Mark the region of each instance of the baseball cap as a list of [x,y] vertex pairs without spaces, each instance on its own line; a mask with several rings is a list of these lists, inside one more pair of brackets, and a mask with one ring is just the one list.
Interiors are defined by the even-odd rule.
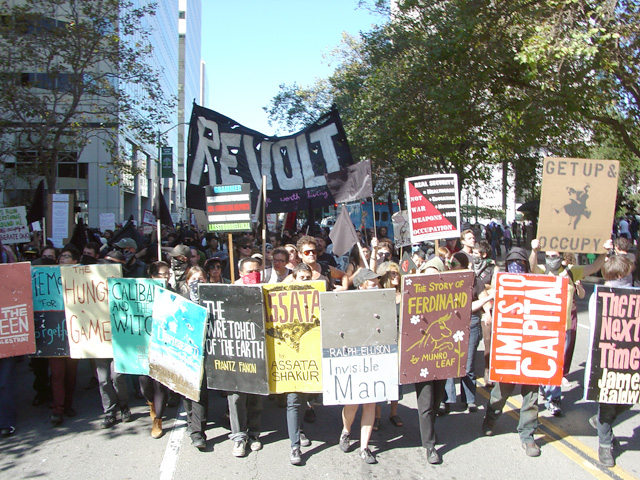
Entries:
[[353,283],[356,288],[360,287],[363,284],[368,280],[370,280],[381,277],[378,274],[369,269],[363,268],[356,274],[353,280]]
[[133,248],[137,249],[137,245],[135,241],[130,238],[126,237],[121,239],[117,242],[113,244],[115,246],[119,248]]
[[189,257],[191,256],[191,250],[188,246],[180,244],[181,245],[176,245],[168,254],[169,256],[174,257],[182,256]]

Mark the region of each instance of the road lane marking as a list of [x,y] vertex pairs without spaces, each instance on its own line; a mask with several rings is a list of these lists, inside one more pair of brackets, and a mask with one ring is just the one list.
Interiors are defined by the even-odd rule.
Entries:
[[[542,441],[552,446],[583,468],[596,478],[606,480],[610,479],[621,480],[636,480],[636,478],[618,466],[610,468],[604,467],[599,464],[598,459],[597,452],[563,430],[545,418],[539,416],[538,419],[540,424],[549,431],[543,433]],[[522,405],[515,395],[508,398],[507,405],[513,409],[503,411],[508,415],[517,420],[519,419],[519,411]],[[487,400],[489,401],[490,393],[479,387],[478,392]],[[484,387],[484,381],[481,379],[476,379],[479,385]]]
[[160,467],[160,480],[171,480],[173,477],[180,452],[181,445],[186,425],[186,414],[183,409],[182,403],[181,401],[174,422]]

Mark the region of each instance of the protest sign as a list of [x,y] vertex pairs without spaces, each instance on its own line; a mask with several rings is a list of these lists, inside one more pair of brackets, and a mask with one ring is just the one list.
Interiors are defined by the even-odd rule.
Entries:
[[582,253],[600,253],[601,245],[610,237],[614,216],[618,179],[619,162],[614,160],[600,160],[565,158],[552,158],[548,157],[544,159],[537,237],[542,251],[568,251]]
[[585,399],[602,403],[625,404],[640,404],[640,290],[636,288],[624,288],[596,285],[594,295],[590,303],[591,328],[589,353],[585,370]]
[[142,225],[155,226],[156,226],[156,218],[152,211],[145,209],[143,213]]
[[148,346],[152,331],[152,318],[155,286],[164,287],[164,282],[159,280],[136,278],[108,278],[109,301],[114,363],[116,372],[141,375],[148,375],[149,370],[148,361]]
[[205,308],[190,301],[179,295],[161,287],[156,287],[154,292],[152,333],[149,345],[149,375],[172,390],[195,401],[199,400],[202,380],[204,360],[204,343],[207,320],[207,313]]
[[398,370],[397,321],[394,289],[378,289],[320,293],[320,299],[322,330],[322,351],[323,403],[327,405],[341,405],[371,403],[398,399]]
[[31,241],[30,235],[26,218],[26,209],[23,205],[18,207],[0,208],[0,241],[4,244],[10,244],[27,243]]
[[466,374],[474,273],[469,271],[458,271],[439,274],[427,274],[407,275],[403,277],[403,290],[399,346],[400,346],[400,384],[410,384],[438,379],[457,378]]
[[116,227],[116,220],[115,213],[99,213],[99,220],[100,230],[103,232],[109,230],[115,231]]
[[208,223],[206,228],[210,232],[216,232],[220,231],[229,232],[248,232],[252,231],[251,220],[250,184],[245,183],[240,185],[223,185],[209,186],[205,187],[206,195],[206,207]]
[[560,386],[563,374],[563,363],[568,297],[568,278],[563,276],[523,274],[499,273],[497,277],[493,316],[493,327],[490,366],[490,380],[502,383]]
[[411,230],[407,211],[401,211],[393,213],[392,217],[392,222],[394,238],[394,243],[397,249],[399,248],[411,245]]
[[208,388],[213,389],[267,395],[269,390],[265,337],[264,301],[261,286],[256,286],[213,284],[201,284],[199,288],[200,302],[207,309],[209,316],[206,340],[206,356],[205,360]]
[[332,110],[298,133],[284,137],[270,137],[245,127],[219,113],[194,104],[189,129],[189,153],[187,163],[187,185],[186,189],[187,207],[204,210],[206,205],[204,187],[208,185],[223,185],[249,183],[251,188],[252,204],[256,204],[263,174],[267,182],[267,213],[289,212],[309,209],[309,201],[316,207],[332,205],[334,201],[327,187],[324,174],[337,171],[353,163],[344,130],[337,110]]
[[30,264],[26,262],[0,264],[0,284],[2,288],[0,295],[0,358],[31,354],[35,352],[35,339],[33,309],[33,298],[31,284]]
[[113,277],[121,278],[121,265],[73,265],[61,266],[62,287],[70,352],[71,358],[113,358],[111,324],[109,312],[108,297],[108,278]]
[[460,235],[460,213],[458,187],[458,178],[456,174],[440,174],[415,177],[405,179],[406,194],[408,207],[408,217],[410,228],[411,243],[418,243],[429,240],[455,237]]
[[32,266],[31,270],[36,346],[35,357],[43,357],[70,356],[62,290],[62,282],[59,264],[51,266]]
[[319,293],[325,291],[326,284],[323,280],[303,283],[280,283],[263,285],[266,310],[266,336],[269,365],[269,376],[270,392],[275,393],[298,392],[322,392],[322,373],[321,368],[322,360]]
[[74,195],[66,194],[49,194],[47,205],[47,238],[51,239],[55,247],[62,248],[69,240],[74,223]]

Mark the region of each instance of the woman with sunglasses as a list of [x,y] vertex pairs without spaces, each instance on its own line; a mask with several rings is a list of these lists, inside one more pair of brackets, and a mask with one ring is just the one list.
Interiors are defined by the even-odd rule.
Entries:
[[230,280],[225,278],[222,276],[223,264],[222,260],[218,257],[212,257],[205,262],[204,267],[205,272],[209,283],[226,284],[231,284]]

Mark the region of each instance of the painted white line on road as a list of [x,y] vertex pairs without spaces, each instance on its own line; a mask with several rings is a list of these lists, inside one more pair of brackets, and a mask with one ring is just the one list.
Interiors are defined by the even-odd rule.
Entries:
[[182,403],[180,401],[180,405],[176,414],[176,418],[170,434],[169,439],[160,467],[160,480],[171,480],[173,477],[180,452],[181,444],[186,426],[186,414],[183,410]]

